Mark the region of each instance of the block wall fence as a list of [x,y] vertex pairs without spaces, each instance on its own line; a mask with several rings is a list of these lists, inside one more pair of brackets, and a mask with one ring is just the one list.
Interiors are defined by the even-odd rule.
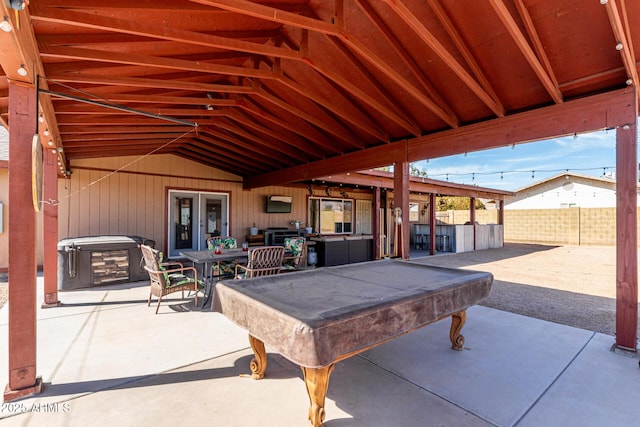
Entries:
[[[616,208],[582,208],[576,207],[565,209],[549,209],[505,210],[504,221],[504,241],[508,242],[565,245],[615,246],[616,236]],[[463,224],[470,219],[470,212],[466,210],[437,212],[438,221],[449,224]],[[476,210],[476,221],[481,224],[490,224],[498,222],[498,210]]]

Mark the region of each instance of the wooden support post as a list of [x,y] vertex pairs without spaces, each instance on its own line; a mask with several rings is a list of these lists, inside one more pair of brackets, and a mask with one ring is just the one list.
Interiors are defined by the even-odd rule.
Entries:
[[[43,219],[43,250],[44,284],[44,301],[41,306],[44,308],[55,307],[60,305],[58,298],[57,267],[58,217],[58,209],[57,204],[51,203],[42,203]],[[43,197],[45,201],[57,201],[58,185],[58,167],[57,162],[58,156],[50,150],[45,150],[44,155],[44,176]]]
[[628,350],[636,351],[637,343],[638,275],[637,256],[637,185],[638,181],[637,162],[637,127],[636,122],[617,128],[616,135],[617,146],[616,151],[616,256],[616,343],[617,347]]
[[400,216],[401,220],[397,222],[395,230],[396,234],[395,240],[398,245],[397,255],[404,259],[408,259],[410,246],[409,199],[409,163],[405,161],[394,163],[394,209],[401,208]]
[[380,215],[381,201],[381,192],[380,187],[375,187],[373,193],[374,191],[373,210],[373,247],[374,259],[381,259],[381,237],[384,233],[381,227],[382,227],[381,219]]
[[437,198],[435,193],[430,193],[430,203],[429,214],[430,220],[429,222],[430,226],[429,228],[430,232],[429,247],[430,255],[436,255],[436,238],[435,240],[436,232],[436,221],[437,223],[436,214],[436,202]]
[[504,200],[500,200],[499,203],[498,222],[499,225],[503,225],[504,227]]
[[473,227],[473,246],[474,252],[476,249],[476,206],[475,208],[476,198],[474,197],[470,197],[470,222]]
[[36,257],[36,216],[32,196],[32,140],[35,133],[37,116],[36,105],[36,91],[34,87],[9,80],[9,218],[9,293],[8,316],[8,358],[9,380],[4,392],[4,401],[9,401],[41,392],[43,382],[36,374],[36,302],[37,298],[36,287],[37,262]]

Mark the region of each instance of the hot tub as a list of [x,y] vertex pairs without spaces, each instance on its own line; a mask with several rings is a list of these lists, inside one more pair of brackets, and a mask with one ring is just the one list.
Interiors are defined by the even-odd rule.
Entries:
[[84,237],[68,238],[58,242],[58,289],[66,290],[108,285],[118,283],[148,280],[149,276],[145,269],[139,244],[145,244],[154,247],[155,241],[136,236],[88,236]]

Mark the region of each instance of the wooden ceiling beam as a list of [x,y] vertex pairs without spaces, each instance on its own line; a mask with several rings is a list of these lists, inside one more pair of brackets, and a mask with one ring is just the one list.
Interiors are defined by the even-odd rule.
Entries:
[[[409,183],[409,191],[417,193],[430,193],[442,195],[468,197],[502,199],[509,195],[513,195],[514,193],[503,191],[498,191],[486,188],[445,182],[424,178],[415,177],[411,176]],[[394,190],[393,173],[388,174],[377,171],[369,173],[365,171],[357,172],[338,174],[317,178],[316,182],[322,180],[326,182],[341,183],[345,184],[363,186],[372,186]]]
[[272,185],[281,185],[292,182],[308,180],[321,176],[373,168],[392,164],[397,161],[414,161],[494,148],[609,128],[636,123],[636,94],[635,90],[624,89],[569,101],[516,114],[444,131],[406,141],[400,141],[359,151],[274,172],[246,178],[243,186],[248,189]]
[[[442,108],[425,95],[395,69],[356,38],[346,32],[343,27],[314,18],[306,17],[283,11],[279,9],[242,0],[191,0],[198,3],[205,4],[263,19],[321,33],[327,36],[335,36],[392,80],[400,87],[448,124],[451,123],[451,119]],[[306,56],[303,48],[299,59],[342,87],[385,116],[414,135],[419,135],[420,131],[418,127],[385,106],[343,77],[328,68],[321,65],[322,61]]]
[[533,45],[533,48],[538,58],[542,63],[546,72],[556,88],[560,92],[560,88],[552,66],[541,39],[540,38],[530,14],[523,0],[515,0],[515,4],[521,19],[524,25],[528,35]]
[[144,132],[148,133],[153,132],[164,132],[171,131],[184,133],[193,130],[193,127],[169,124],[162,126],[155,125],[145,126],[90,126],[86,124],[80,125],[67,125],[59,122],[59,130],[61,135],[99,134],[105,133],[118,134],[134,133],[139,132]]
[[[43,44],[51,46],[61,45],[64,46],[82,46],[92,44],[102,44],[109,45],[115,43],[127,43],[144,44],[157,43],[157,41],[146,37],[122,33],[91,33],[79,34],[75,33],[73,34],[43,34],[38,37],[38,41]],[[274,29],[262,29],[264,30],[242,31],[202,31],[201,33],[218,37],[239,39],[246,40],[268,40],[278,36],[279,32]]]
[[321,119],[316,115],[308,113],[290,103],[285,101],[274,95],[264,88],[260,82],[254,82],[255,94],[258,97],[314,125],[332,135],[336,138],[344,142],[357,148],[363,148],[363,144],[355,139],[345,127],[335,121],[329,123]]
[[554,102],[557,104],[563,103],[563,96],[557,85],[549,75],[531,47],[504,3],[503,0],[489,0],[491,5],[523,55]]
[[280,77],[277,81],[295,92],[312,100],[346,121],[350,123],[365,133],[382,142],[389,142],[390,138],[376,123],[372,121],[361,112],[356,109],[350,104],[347,108],[341,103],[334,104],[323,96],[287,77]]
[[151,22],[147,23],[143,20],[131,21],[93,14],[73,11],[68,9],[38,7],[38,2],[34,2],[30,7],[32,20],[67,25],[97,30],[128,34],[213,48],[243,52],[252,54],[292,59],[300,59],[300,53],[287,48],[281,48],[261,43],[256,43],[230,38],[223,37],[192,31],[184,30],[165,25],[160,27]]
[[234,121],[254,130],[261,134],[269,136],[272,140],[268,143],[273,149],[285,152],[299,161],[308,161],[308,157],[306,153],[298,149],[290,149],[293,145],[295,148],[295,141],[285,141],[283,134],[266,127],[236,110],[227,110],[227,117]]
[[499,105],[469,73],[464,68],[455,58],[413,13],[409,9],[401,0],[383,0],[414,32],[420,37],[434,52],[458,77],[496,116],[500,117],[504,116],[505,112]]
[[[428,3],[438,20],[442,25],[454,44],[482,87],[491,97],[497,106],[498,111],[504,113],[505,109],[500,100],[493,87],[486,76],[460,33],[443,8],[438,0],[428,0]],[[499,118],[504,115],[497,114]]]
[[40,52],[42,57],[47,58],[64,59],[99,62],[161,68],[175,70],[183,70],[203,73],[250,77],[257,78],[272,79],[276,77],[271,72],[247,67],[240,67],[225,65],[168,58],[116,52],[109,52],[90,49],[67,47],[43,47]]
[[[630,35],[629,23],[626,17],[626,10],[623,6],[624,25],[617,5],[616,0],[608,0],[604,6],[605,6],[612,30],[615,38],[621,45],[620,53],[626,73],[633,86],[637,88],[640,87],[640,83],[635,55],[633,50],[632,39]],[[625,0],[622,0],[623,5]],[[640,96],[640,91],[637,95]]]
[[135,133],[120,133],[116,132],[110,133],[75,134],[65,136],[63,140],[65,147],[71,142],[76,142],[89,141],[93,142],[123,140],[137,140],[141,141],[148,140],[165,140],[165,141],[185,135],[190,133],[192,129],[186,132],[169,132],[155,133],[157,132],[149,133],[145,132]]
[[[237,137],[239,146],[247,150],[251,150],[269,158],[284,165],[288,165],[295,164],[295,157],[292,156],[290,150],[275,150],[271,142],[259,137],[254,134],[247,131],[227,120],[220,120],[215,126],[219,129]],[[206,134],[210,132],[211,128],[207,128],[202,131]]]
[[232,134],[208,128],[199,134],[198,139],[199,139],[214,145],[219,145],[222,140],[227,148],[228,146],[231,151],[235,151],[237,156],[250,158],[260,163],[268,162],[281,165],[286,166],[296,163],[289,158],[289,159],[281,152],[272,149],[263,145],[265,143],[259,144],[246,142],[239,137]]
[[456,115],[448,104],[442,97],[422,70],[413,57],[402,45],[400,41],[370,5],[370,1],[356,0],[357,4],[377,29],[379,34],[381,34],[396,53],[401,58],[412,74],[421,85],[423,89],[446,114],[448,119],[443,118],[444,121],[454,128],[459,126],[459,120]]
[[243,93],[248,94],[256,91],[252,87],[227,84],[215,84],[185,81],[170,79],[131,77],[107,76],[87,74],[81,71],[74,73],[49,73],[46,79],[50,82],[78,83],[114,86],[121,86],[143,88],[184,90],[191,91],[199,91],[209,93]]
[[233,165],[239,169],[255,173],[258,171],[268,171],[270,168],[263,166],[264,160],[257,162],[248,156],[240,156],[238,152],[231,147],[231,145],[222,145],[221,141],[211,140],[213,142],[208,142],[201,138],[196,138],[188,144],[188,149],[199,152],[199,154],[214,158],[229,165]]
[[[274,124],[279,127],[288,131],[295,135],[300,136],[308,140],[313,142],[319,146],[326,148],[327,142],[322,140],[322,138],[306,129],[302,129],[300,126],[296,126],[278,117],[258,106],[249,100],[245,99],[243,100],[238,100],[238,106],[248,113]],[[304,151],[307,155],[318,158],[326,157],[326,153],[322,151],[316,146],[300,138],[292,139],[284,138],[280,137],[285,144],[289,145],[289,149],[296,149]]]

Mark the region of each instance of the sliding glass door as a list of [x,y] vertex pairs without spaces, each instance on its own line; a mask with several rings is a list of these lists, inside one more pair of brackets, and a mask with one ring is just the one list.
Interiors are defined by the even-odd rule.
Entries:
[[168,205],[168,257],[179,257],[179,252],[183,250],[201,250],[206,248],[206,242],[208,238],[216,236],[228,236],[228,195],[223,193],[191,192],[170,190]]

